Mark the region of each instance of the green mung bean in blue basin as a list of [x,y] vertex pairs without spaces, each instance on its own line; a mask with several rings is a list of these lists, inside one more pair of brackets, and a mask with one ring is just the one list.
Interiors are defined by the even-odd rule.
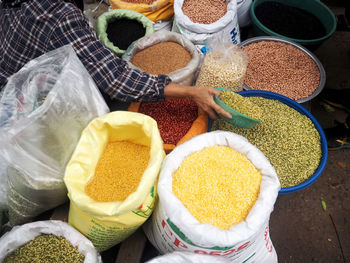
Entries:
[[321,159],[321,147],[320,136],[313,123],[309,118],[290,107],[276,100],[261,98],[263,97],[248,97],[250,101],[261,108],[263,112],[261,119],[262,121],[250,129],[246,129],[238,128],[227,123],[221,119],[215,120],[211,130],[221,130],[230,131],[241,135],[245,137],[254,145],[263,152],[275,169],[283,188],[297,185],[307,180],[316,171]]

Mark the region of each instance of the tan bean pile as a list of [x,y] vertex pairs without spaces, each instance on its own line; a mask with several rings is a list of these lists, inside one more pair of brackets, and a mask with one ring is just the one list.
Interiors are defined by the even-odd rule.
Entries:
[[218,20],[226,14],[227,10],[227,2],[220,0],[185,0],[183,4],[182,9],[183,13],[193,22],[203,24],[209,24],[213,23]]
[[318,88],[320,81],[320,74],[317,66],[313,60],[307,54],[293,46],[288,44],[272,41],[260,41],[262,42],[253,43],[243,47],[243,50],[249,55],[249,61],[245,79],[245,83],[250,89],[257,90],[264,90],[278,93],[288,97],[294,100],[298,100],[309,96]]
[[173,42],[162,42],[149,47],[136,53],[131,60],[132,64],[146,72],[150,74],[168,74],[174,71],[185,67],[190,61],[192,57],[190,53],[181,45],[177,43]]
[[122,0],[125,2],[139,4],[149,4],[147,5],[151,4],[157,0]]
[[241,91],[243,88],[244,79],[246,71],[247,63],[248,59],[245,53],[241,49],[237,48],[233,48],[230,52],[213,51],[206,54],[205,58],[196,82],[196,86],[205,86],[220,87],[232,90],[233,91]]

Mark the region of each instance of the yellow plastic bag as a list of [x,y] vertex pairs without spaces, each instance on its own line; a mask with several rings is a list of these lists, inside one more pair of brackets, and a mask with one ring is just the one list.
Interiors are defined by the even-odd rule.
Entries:
[[151,5],[145,4],[141,4],[131,3],[125,2],[121,0],[110,0],[110,4],[112,9],[127,9],[136,11],[144,15],[154,22],[162,20],[168,20],[172,18],[174,14],[173,3],[174,5],[174,0],[158,0],[154,1]]
[[[78,144],[66,169],[64,180],[68,190],[68,195],[71,200],[69,214],[69,223],[90,239],[99,251],[103,251],[117,244],[122,241],[134,232],[137,228],[143,224],[152,213],[155,201],[156,193],[155,185],[160,169],[161,164],[165,156],[163,148],[163,143],[155,120],[143,114],[120,111],[116,111],[95,119],[87,126],[83,132]],[[123,202],[98,202],[89,197],[85,192],[85,187],[94,175],[95,169],[99,159],[107,143],[125,140],[150,147],[150,158],[149,163],[140,181],[140,183],[136,191],[128,196]]]

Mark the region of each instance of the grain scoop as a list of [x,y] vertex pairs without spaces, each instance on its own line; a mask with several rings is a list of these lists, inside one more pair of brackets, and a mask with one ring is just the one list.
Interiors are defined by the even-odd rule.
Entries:
[[[216,96],[214,96],[214,101],[222,108],[226,111],[231,114],[232,118],[233,119],[229,119],[219,114],[219,117],[234,126],[241,128],[250,128],[254,127],[258,123],[262,121],[258,119],[262,117],[262,111],[259,107],[252,103],[248,101],[243,97],[241,95],[237,94],[231,90],[219,87],[215,88],[228,95],[223,97],[223,101]],[[227,104],[235,105],[236,110]],[[243,105],[247,103],[249,105]],[[251,118],[254,116],[256,118]]]

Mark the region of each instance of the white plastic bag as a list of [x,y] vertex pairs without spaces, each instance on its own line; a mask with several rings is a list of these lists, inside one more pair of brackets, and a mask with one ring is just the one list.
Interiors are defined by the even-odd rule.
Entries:
[[84,236],[68,224],[61,221],[51,220],[53,221],[39,221],[22,225],[14,227],[11,231],[7,233],[0,238],[0,262],[2,262],[7,256],[18,248],[24,245],[33,239],[41,235],[46,234],[52,234],[57,236],[61,236],[68,240],[73,246],[78,246],[78,251],[85,256],[84,263],[102,263],[101,257],[91,242]]
[[[277,262],[277,256],[269,236],[268,222],[280,188],[280,184],[276,172],[261,151],[248,142],[246,138],[230,132],[217,131],[200,135],[175,148],[165,159],[162,166],[158,186],[159,203],[153,214],[151,222],[144,226],[145,233],[153,245],[163,254],[175,251],[184,251],[203,254],[222,256],[233,262]],[[202,224],[194,217],[190,213],[172,191],[172,175],[188,155],[214,145],[222,145],[230,147],[247,157],[262,174],[259,197],[244,221],[233,226],[228,230],[223,230],[208,224]]]
[[65,167],[80,137],[81,132],[92,119],[107,113],[109,109],[91,77],[76,55],[72,47],[67,45],[43,55],[29,62],[19,71],[9,78],[0,101],[0,153],[7,163],[9,215],[10,224],[21,224],[27,222],[39,214],[63,203],[67,200],[67,191],[63,181]]
[[146,262],[148,263],[227,263],[231,262],[222,257],[198,254],[186,252],[174,252],[161,256],[157,257],[149,261]]
[[189,17],[188,17],[183,13],[182,8],[184,0],[174,0],[174,19],[172,31],[177,32],[183,35],[196,45],[206,45],[208,41],[216,37],[216,35],[219,33],[223,34],[221,36],[235,44],[240,44],[240,32],[238,24],[237,13],[237,7],[236,0],[228,0],[227,11],[225,15],[215,22],[210,24],[201,24],[192,22]]
[[188,85],[192,85],[195,77],[195,74],[199,66],[200,62],[200,55],[197,48],[187,39],[183,36],[177,33],[171,32],[165,30],[161,30],[148,36],[142,38],[136,41],[131,45],[129,47],[125,53],[122,58],[129,62],[130,67],[136,68],[131,62],[134,55],[141,50],[159,43],[168,42],[168,41],[177,43],[181,45],[191,54],[192,58],[188,64],[183,68],[179,69],[168,74],[172,81],[179,84]]
[[249,26],[251,22],[250,15],[250,9],[252,2],[252,0],[238,0],[237,3],[237,7],[238,23],[240,28]]

